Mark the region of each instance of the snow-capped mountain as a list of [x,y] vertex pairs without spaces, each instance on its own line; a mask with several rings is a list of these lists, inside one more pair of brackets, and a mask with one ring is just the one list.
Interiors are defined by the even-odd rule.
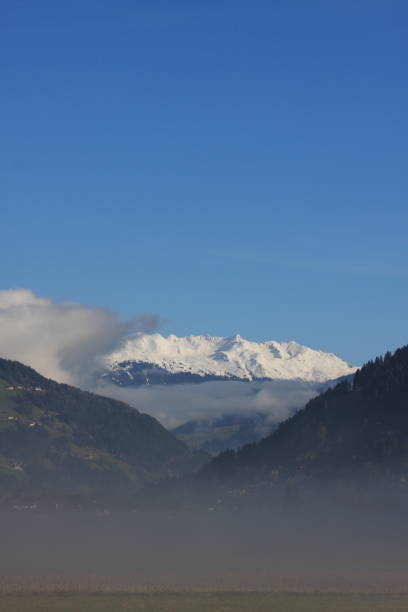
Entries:
[[246,340],[238,335],[227,337],[216,337],[207,335],[179,337],[172,335],[165,337],[159,334],[149,334],[137,333],[132,337],[117,351],[105,358],[105,376],[117,384],[127,386],[158,383],[193,382],[222,379],[253,381],[258,380],[293,380],[322,383],[326,381],[353,374],[357,369],[333,354],[309,348],[292,341],[286,342],[269,341],[258,343]]
[[104,358],[103,368],[98,382],[99,392],[121,399],[154,416],[184,441],[194,447],[216,452],[257,440],[305,405],[308,400],[340,378],[353,375],[356,369],[334,354],[312,349],[294,342],[267,341],[259,343],[248,341],[237,335],[229,337],[217,337],[205,335],[180,337],[138,333],[129,338],[118,350]]

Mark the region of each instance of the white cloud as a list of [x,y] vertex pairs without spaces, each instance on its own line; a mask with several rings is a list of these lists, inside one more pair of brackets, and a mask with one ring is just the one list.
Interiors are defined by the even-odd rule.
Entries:
[[125,323],[120,320],[117,315],[103,308],[85,306],[74,302],[58,302],[36,296],[30,290],[24,289],[0,291],[0,356],[10,359],[18,360],[33,367],[42,374],[58,381],[89,388],[92,383],[92,374],[98,366],[99,358],[117,348],[131,331],[151,331],[157,327],[160,319],[154,315],[140,315]]

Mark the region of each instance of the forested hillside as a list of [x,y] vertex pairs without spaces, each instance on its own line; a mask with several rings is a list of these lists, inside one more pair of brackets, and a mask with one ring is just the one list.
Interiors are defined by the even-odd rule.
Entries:
[[53,494],[57,492],[85,494],[96,492],[104,494],[129,492],[144,483],[158,480],[163,477],[178,475],[198,468],[206,459],[205,454],[192,452],[150,416],[143,414],[121,402],[90,393],[46,379],[30,368],[18,362],[0,359],[0,493],[6,498],[10,493]]
[[295,476],[301,481],[313,478],[332,479],[359,475],[368,478],[391,474],[403,480],[408,478],[408,345],[393,353],[389,353],[365,364],[356,374],[353,383],[344,381],[308,402],[305,408],[279,426],[276,431],[259,442],[245,446],[237,452],[229,451],[221,454],[203,469],[203,474],[218,479],[235,479],[251,481],[265,479],[277,480]]

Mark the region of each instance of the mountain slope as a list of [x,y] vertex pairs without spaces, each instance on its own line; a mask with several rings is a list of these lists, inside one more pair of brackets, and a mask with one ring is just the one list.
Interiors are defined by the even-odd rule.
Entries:
[[[324,383],[308,383],[300,381],[274,381],[248,384],[252,394],[244,396],[250,409],[246,411],[225,412],[220,416],[188,421],[172,429],[172,433],[191,448],[199,449],[214,455],[229,449],[238,449],[246,444],[256,442],[276,430],[279,423],[292,416],[302,408],[308,400],[329,388],[334,386],[343,380],[347,380],[351,384],[353,380],[353,375],[345,377]],[[269,393],[267,402],[250,404],[258,393]],[[267,403],[271,405],[267,411]]]
[[0,491],[29,491],[82,493],[123,491],[149,481],[194,470],[206,460],[203,454],[192,452],[154,419],[118,401],[96,395],[46,379],[30,368],[18,362],[0,359]]
[[249,415],[239,414],[234,414],[226,415],[213,419],[193,421],[188,422],[173,429],[172,432],[177,438],[183,441],[191,448],[196,448],[204,451],[212,455],[216,455],[221,452],[228,449],[235,449],[241,447],[245,444],[258,440],[275,428],[268,420],[267,415],[260,413],[254,413]]
[[285,479],[296,476],[302,479],[353,476],[357,474],[372,478],[385,471],[404,479],[408,473],[408,345],[394,352],[369,363],[356,373],[353,384],[344,381],[313,399],[293,417],[280,424],[275,432],[258,443],[245,446],[236,453],[232,451],[220,455],[204,469],[204,473],[222,478],[241,478],[251,480]]
[[280,342],[270,341],[259,343],[248,341],[237,335],[228,338],[207,336],[189,336],[181,338],[174,335],[164,337],[159,334],[144,334],[138,333],[128,340],[121,349],[108,356],[105,360],[105,377],[120,385],[160,384],[190,382],[202,382],[206,380],[298,380],[309,382],[323,382],[353,373],[357,370],[335,355],[312,349],[293,342]]

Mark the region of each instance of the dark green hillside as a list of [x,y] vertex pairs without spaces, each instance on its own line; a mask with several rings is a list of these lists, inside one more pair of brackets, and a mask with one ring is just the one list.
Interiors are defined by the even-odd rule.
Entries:
[[202,453],[193,453],[149,415],[141,413],[121,402],[90,393],[46,379],[32,369],[17,362],[0,359],[0,491],[4,497],[12,492],[40,493],[84,493],[99,492],[104,493],[128,491],[145,482],[194,470],[206,460]]
[[229,451],[220,455],[204,469],[204,473],[220,478],[234,477],[251,480],[262,479],[278,479],[296,475],[303,479],[340,477],[353,474],[374,478],[381,474],[392,474],[408,481],[408,345],[393,353],[389,353],[368,363],[356,373],[353,384],[344,381],[313,399],[297,414],[280,425],[274,433],[257,443],[245,446],[237,452]]

